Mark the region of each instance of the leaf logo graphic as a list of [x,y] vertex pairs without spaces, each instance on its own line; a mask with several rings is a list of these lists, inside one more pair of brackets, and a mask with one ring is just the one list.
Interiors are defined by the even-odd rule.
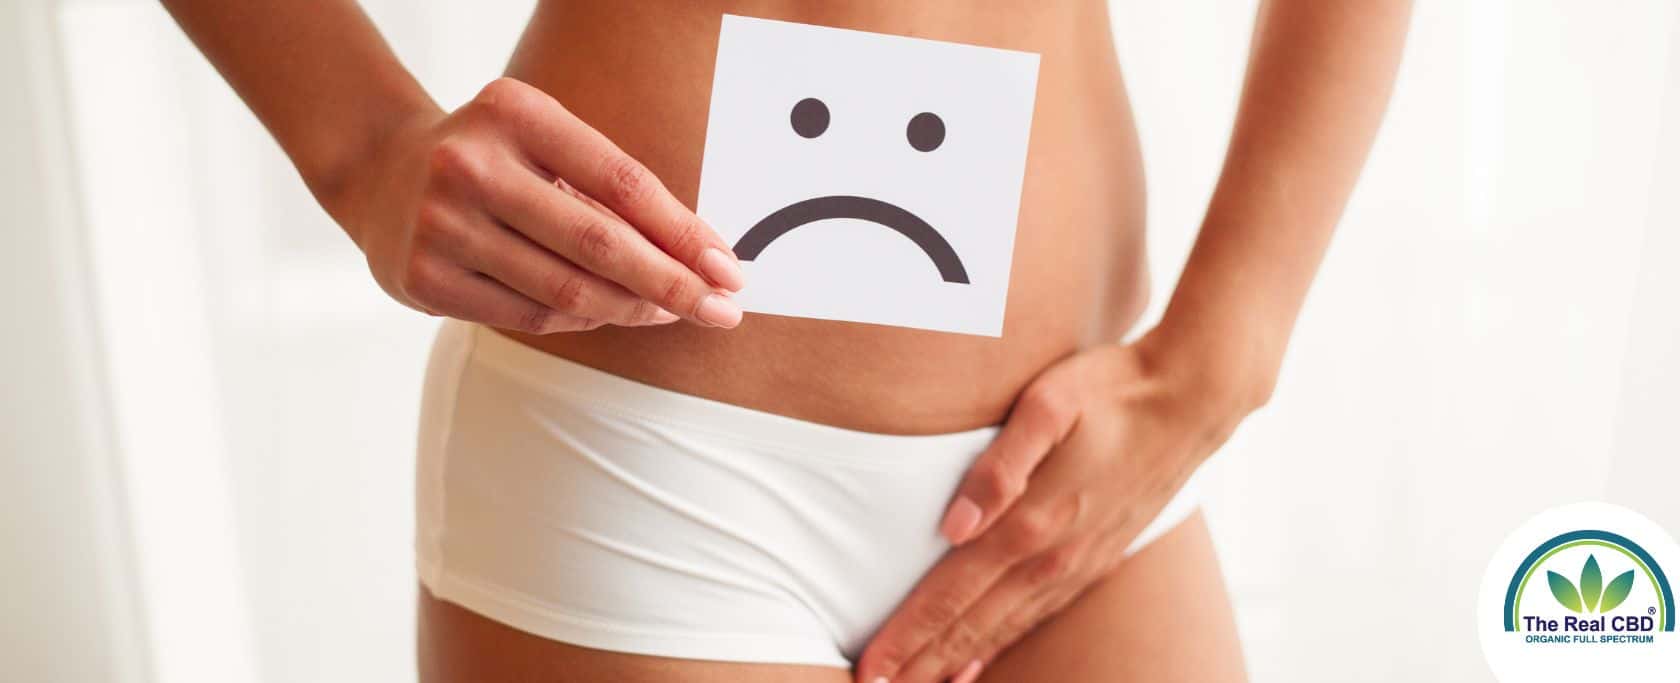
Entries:
[[1553,571],[1547,571],[1548,584],[1553,596],[1563,606],[1575,613],[1607,612],[1620,605],[1629,595],[1635,577],[1632,569],[1619,575],[1606,586],[1602,582],[1602,574],[1595,557],[1589,554],[1579,580],[1579,589],[1565,577]]

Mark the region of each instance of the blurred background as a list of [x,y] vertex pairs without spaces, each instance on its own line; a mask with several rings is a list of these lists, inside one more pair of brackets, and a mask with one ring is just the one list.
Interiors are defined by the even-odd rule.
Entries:
[[[0,611],[0,658],[9,680],[296,683],[413,679],[412,467],[418,388],[434,322],[388,301],[366,273],[358,251],[316,206],[273,142],[155,3],[142,0],[8,0],[0,5],[0,280]],[[1680,452],[1673,427],[1680,412],[1680,108],[1680,5],[1664,0],[1607,3],[1421,0],[1390,115],[1301,321],[1275,400],[1249,421],[1212,464],[1209,507],[1255,681],[1490,681],[1474,635],[1473,600],[1487,559],[1505,534],[1538,510],[1578,499],[1609,499],[1680,530]],[[1242,77],[1255,2],[1115,0],[1112,17],[1146,152],[1156,293],[1170,292],[1216,178]],[[399,54],[445,107],[457,106],[500,71],[532,2],[365,1]]]

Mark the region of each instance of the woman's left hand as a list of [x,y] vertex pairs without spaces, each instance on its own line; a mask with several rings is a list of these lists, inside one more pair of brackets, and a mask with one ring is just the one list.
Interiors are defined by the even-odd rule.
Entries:
[[1194,379],[1204,372],[1169,372],[1147,348],[1147,340],[1134,345],[1104,345],[1080,352],[1048,368],[1022,392],[1000,434],[970,468],[941,525],[941,533],[957,545],[926,575],[872,639],[855,668],[858,683],[931,683],[972,681],[983,664],[1114,569],[1138,534],[1159,512],[1201,462],[1222,444],[1251,405],[1237,394]]

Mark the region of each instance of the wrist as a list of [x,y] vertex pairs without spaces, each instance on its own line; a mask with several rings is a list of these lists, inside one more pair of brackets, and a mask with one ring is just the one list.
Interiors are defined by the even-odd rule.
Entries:
[[1133,343],[1147,373],[1159,383],[1204,412],[1209,422],[1229,428],[1268,402],[1275,387],[1278,367],[1265,345],[1238,335],[1215,334],[1199,335],[1175,328],[1164,321]]
[[372,194],[372,185],[393,180],[390,176],[407,149],[447,115],[437,105],[425,99],[382,116],[373,122],[345,130],[352,131],[356,140],[340,145],[338,153],[310,164],[299,164],[300,173],[317,201],[346,231],[355,243],[362,243],[353,226],[361,223],[354,218],[356,207]]

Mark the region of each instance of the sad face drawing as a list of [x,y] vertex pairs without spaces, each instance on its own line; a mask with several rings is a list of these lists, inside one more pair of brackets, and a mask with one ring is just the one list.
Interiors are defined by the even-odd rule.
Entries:
[[[844,218],[868,221],[895,230],[909,239],[931,259],[943,281],[967,285],[969,279],[961,260],[949,243],[935,228],[911,211],[879,199],[849,195],[830,195],[803,200],[779,209],[750,228],[734,247],[740,260],[753,261],[773,241],[795,228],[825,219]],[[825,104],[818,98],[804,98],[794,105],[790,116],[791,128],[801,137],[812,139],[820,137],[829,127],[831,116]],[[932,152],[942,144],[945,134],[944,120],[930,112],[921,112],[910,119],[906,133],[909,145],[920,152]]]
[[1039,59],[1029,53],[725,15],[720,35],[697,212],[734,245],[749,284],[735,299],[749,312],[890,325],[994,336],[1001,333]]

